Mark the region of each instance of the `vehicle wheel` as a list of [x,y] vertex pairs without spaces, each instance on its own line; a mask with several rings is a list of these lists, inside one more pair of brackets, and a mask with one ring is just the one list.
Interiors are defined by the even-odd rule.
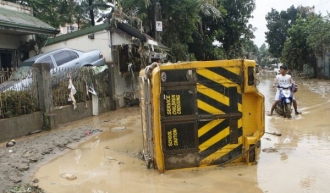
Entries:
[[275,108],[276,113],[282,116],[284,116],[284,114],[283,110],[281,106],[281,104],[277,104]]
[[291,104],[289,103],[287,104],[285,104],[285,114],[287,118],[291,118]]

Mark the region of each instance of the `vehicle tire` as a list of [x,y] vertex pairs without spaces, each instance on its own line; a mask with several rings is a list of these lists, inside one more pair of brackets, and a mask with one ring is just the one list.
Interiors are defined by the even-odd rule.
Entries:
[[285,115],[287,118],[291,118],[291,105],[289,102],[287,105],[286,103],[284,107],[285,109]]
[[275,110],[277,114],[282,115],[280,116],[285,116],[284,111],[284,109],[283,109],[281,104],[277,103],[279,104],[276,104]]

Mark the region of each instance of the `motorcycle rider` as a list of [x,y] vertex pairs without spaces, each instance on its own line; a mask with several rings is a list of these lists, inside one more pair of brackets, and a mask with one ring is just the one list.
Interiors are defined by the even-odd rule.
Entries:
[[[277,86],[284,87],[290,86],[295,83],[294,82],[291,76],[292,75],[287,74],[287,66],[284,65],[280,66],[280,74],[275,76],[273,87]],[[279,102],[279,96],[280,90],[278,87],[276,92],[275,99],[275,100],[271,108],[271,110],[269,116],[273,116],[272,115],[277,103]],[[295,114],[300,114],[297,109],[297,103],[293,95],[293,105],[295,112]]]

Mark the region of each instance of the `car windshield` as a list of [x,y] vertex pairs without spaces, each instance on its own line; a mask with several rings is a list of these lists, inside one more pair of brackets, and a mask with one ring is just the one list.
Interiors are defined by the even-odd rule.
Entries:
[[27,67],[32,67],[32,66],[34,63],[34,61],[27,61],[23,62],[20,66],[20,67],[29,66]]
[[32,67],[30,66],[21,66],[14,72],[13,73],[10,78],[11,81],[15,81],[24,79],[28,77],[31,77]]

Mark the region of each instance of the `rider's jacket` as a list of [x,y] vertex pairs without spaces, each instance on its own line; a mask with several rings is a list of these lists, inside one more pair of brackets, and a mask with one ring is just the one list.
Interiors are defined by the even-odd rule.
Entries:
[[284,75],[280,74],[278,76],[277,74],[274,81],[274,85],[278,87],[287,87],[291,86],[293,82],[292,83],[291,75],[285,74],[287,75],[282,76]]

